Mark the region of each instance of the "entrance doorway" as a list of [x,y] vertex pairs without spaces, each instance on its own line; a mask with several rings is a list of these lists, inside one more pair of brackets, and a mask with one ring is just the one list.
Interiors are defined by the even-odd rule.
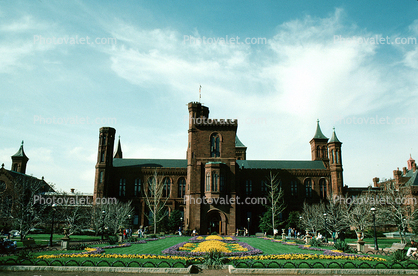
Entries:
[[220,215],[218,212],[213,212],[209,215],[208,222],[208,233],[211,234],[214,232],[218,233],[219,235],[222,231],[222,223]]

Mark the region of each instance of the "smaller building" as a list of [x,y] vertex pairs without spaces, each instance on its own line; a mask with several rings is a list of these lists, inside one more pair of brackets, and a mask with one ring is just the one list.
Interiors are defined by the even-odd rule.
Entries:
[[11,156],[12,162],[11,170],[4,169],[4,162],[0,169],[0,229],[11,229],[14,215],[18,212],[22,202],[28,202],[33,199],[32,196],[34,192],[39,196],[48,192],[55,192],[46,181],[45,183],[44,176],[40,179],[26,174],[27,161],[30,159],[24,154],[23,141],[19,149],[15,154]]

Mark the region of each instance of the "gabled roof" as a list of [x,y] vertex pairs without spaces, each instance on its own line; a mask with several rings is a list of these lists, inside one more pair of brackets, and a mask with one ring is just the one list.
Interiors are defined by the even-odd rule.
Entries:
[[175,168],[187,168],[187,160],[185,159],[128,159],[117,158],[113,159],[113,166],[116,167],[154,167]]
[[317,120],[317,125],[315,134],[313,138],[314,139],[324,139],[328,140],[328,139],[322,132],[319,124],[319,120]]
[[323,162],[319,160],[315,161],[311,161],[289,160],[238,160],[236,161],[240,168],[251,169],[326,169]]
[[235,139],[235,147],[238,148],[236,147],[241,148],[246,148],[246,147],[240,140],[236,134]]
[[23,148],[24,141],[23,140],[19,149],[16,154],[12,155],[12,157],[22,157],[26,159],[29,159],[26,155]]

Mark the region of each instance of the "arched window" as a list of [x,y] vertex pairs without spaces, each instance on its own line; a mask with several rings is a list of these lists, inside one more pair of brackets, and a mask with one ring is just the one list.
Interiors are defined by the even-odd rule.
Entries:
[[100,171],[99,176],[99,183],[103,183],[104,181],[104,171]]
[[325,146],[323,146],[322,149],[323,158],[327,158],[328,157],[327,154],[327,150]]
[[220,138],[218,134],[217,133],[213,133],[210,138],[211,148],[211,157],[220,157]]
[[295,197],[296,197],[298,193],[297,188],[297,181],[293,180],[291,182],[291,195]]
[[252,181],[250,180],[246,180],[246,194],[247,196],[251,195],[252,191]]
[[126,186],[126,179],[120,179],[119,188],[119,196],[125,196]]
[[320,197],[323,198],[327,198],[327,193],[326,180],[322,178],[322,180],[321,178],[319,182],[320,190]]
[[321,157],[320,154],[321,156],[320,152],[321,154],[320,146],[317,146],[316,151],[317,158],[319,158]]
[[171,182],[170,178],[166,177],[165,177],[163,181],[163,195],[161,196],[166,197],[170,197]]
[[206,184],[205,182],[206,186],[206,190],[205,188],[206,192],[209,192],[210,190],[210,173],[207,173],[206,176]]
[[311,179],[307,178],[309,179],[305,179],[304,183],[305,187],[305,197],[308,198],[312,198],[312,184]]
[[185,196],[185,192],[186,182],[185,177],[184,179],[183,177],[179,179],[178,184],[178,197],[184,198],[183,197]]
[[224,192],[225,190],[225,177],[222,173],[220,177],[220,192]]
[[336,150],[336,162],[337,164],[341,162],[338,161],[340,160],[339,156],[339,152],[340,151]]
[[141,179],[135,179],[134,190],[134,196],[138,196],[140,195],[142,186]]
[[266,180],[262,180],[261,183],[261,192],[262,194],[266,194],[268,191],[267,181]]
[[219,178],[218,174],[214,172],[212,175],[212,190],[213,192],[217,192],[218,190],[218,184]]
[[331,150],[332,163],[334,164],[335,162],[335,155],[334,150]]

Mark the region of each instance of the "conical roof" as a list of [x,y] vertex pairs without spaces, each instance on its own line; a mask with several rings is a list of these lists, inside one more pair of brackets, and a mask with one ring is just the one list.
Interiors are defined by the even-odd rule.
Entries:
[[23,148],[24,141],[22,141],[21,145],[18,151],[13,155],[12,154],[12,158],[15,157],[22,157],[26,159],[29,159],[26,155]]
[[319,123],[319,118],[317,121],[317,125],[315,134],[313,138],[314,139],[324,139],[328,140],[328,138],[322,133]]
[[333,128],[333,133],[331,138],[329,142],[330,143],[341,143],[338,139],[336,134],[335,132],[335,128]]
[[246,147],[239,139],[237,135],[236,134],[235,141],[235,147],[243,148],[247,148]]

